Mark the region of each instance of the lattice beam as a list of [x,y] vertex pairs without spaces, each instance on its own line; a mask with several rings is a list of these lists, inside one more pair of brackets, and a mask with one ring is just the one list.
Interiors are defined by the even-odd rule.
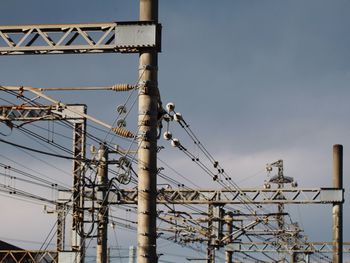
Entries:
[[[282,245],[275,242],[241,242],[232,244],[226,246],[226,249],[231,251],[238,252],[243,252],[247,253],[251,252],[266,253],[288,253],[292,252],[297,253],[334,253],[333,246],[333,242],[304,242],[300,244],[293,246],[287,247]],[[350,242],[344,242],[343,247],[343,253],[350,253]]]
[[152,22],[140,22],[135,22],[100,23],[82,24],[67,24],[45,25],[27,25],[5,26],[0,26],[0,55],[51,54],[60,54],[71,53],[75,54],[88,53],[104,53],[111,52],[136,53],[150,49],[160,51],[160,36],[161,26]]
[[15,263],[28,262],[45,263],[49,262],[54,263],[58,263],[58,253],[55,251],[37,251],[17,250],[0,250],[0,262],[8,262]]
[[[158,191],[157,202],[159,204],[243,204],[241,203],[249,204],[326,204],[344,202],[344,189],[326,188],[300,189],[294,188],[292,189],[242,189],[238,190],[234,189],[230,190],[197,189],[161,189]],[[121,204],[136,204],[138,195],[137,191],[133,189],[128,190],[123,190],[110,194],[109,201]]]
[[62,107],[56,105],[48,106],[27,106],[23,105],[19,106],[0,106],[0,121],[27,121],[50,120],[62,120],[60,119],[81,121],[83,118],[77,114],[75,114],[70,110],[78,110],[84,106],[80,105],[67,105],[66,109]]

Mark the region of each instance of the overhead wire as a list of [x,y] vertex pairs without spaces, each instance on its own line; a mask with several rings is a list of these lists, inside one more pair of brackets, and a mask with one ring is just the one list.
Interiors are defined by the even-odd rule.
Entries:
[[[231,178],[225,171],[222,167],[209,152],[199,140],[198,138],[190,128],[187,122],[183,119],[182,115],[177,115],[177,122],[186,132],[193,141],[209,160],[215,168],[217,168],[219,172],[219,176],[221,174],[224,176],[228,183],[227,185],[222,183],[220,180],[216,180],[220,185],[229,190],[229,185],[230,185],[236,190],[238,190],[241,194],[242,192],[241,188],[235,183],[231,179]],[[177,147],[183,152],[203,170],[213,178],[214,178],[215,174],[211,172],[209,168],[204,164],[200,160],[200,159],[193,154],[188,151],[178,140],[177,143]],[[250,202],[249,197],[241,198],[243,197],[239,196],[238,197],[246,207],[253,213],[255,211],[250,206]],[[272,230],[274,227],[269,224],[265,225]],[[259,206],[255,206],[259,209],[263,208]],[[258,216],[257,219],[261,219]]]

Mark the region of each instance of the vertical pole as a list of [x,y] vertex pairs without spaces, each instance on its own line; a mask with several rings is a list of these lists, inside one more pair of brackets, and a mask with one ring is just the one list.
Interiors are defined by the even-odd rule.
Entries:
[[[75,121],[73,124],[74,125],[73,136],[73,158],[74,156],[73,165],[73,203],[72,212],[73,216],[72,221],[72,233],[71,237],[72,241],[72,251],[77,253],[75,262],[82,263],[84,262],[85,245],[84,228],[84,170],[85,172],[84,164],[82,160],[85,158],[86,146],[86,119],[84,119]],[[86,113],[86,106],[81,105],[83,107],[79,109],[82,113]]]
[[215,252],[213,244],[213,232],[214,224],[213,226],[214,209],[214,205],[210,204],[209,203],[208,210],[208,218],[209,216],[208,224],[209,238],[207,246],[207,263],[214,263],[215,259]]
[[57,217],[57,251],[64,251],[65,247],[65,225],[66,209],[66,205],[63,203],[59,203],[56,205]]
[[[233,227],[233,217],[231,212],[228,212],[225,218],[226,223],[227,227],[227,240],[228,244],[231,244],[233,239],[232,237]],[[226,249],[225,254],[225,263],[233,263],[232,259],[233,253],[233,251],[231,250]]]
[[130,246],[129,249],[129,263],[136,263],[135,258],[136,260],[136,253],[135,248],[134,246]]
[[307,253],[305,255],[305,263],[310,263],[310,255],[311,254]]
[[290,263],[296,263],[297,262],[296,257],[296,253],[294,252],[293,251],[290,257]]
[[[343,209],[341,203],[334,203],[332,211],[333,223],[333,263],[343,263],[342,257],[343,243]],[[333,187],[343,189],[343,146],[338,144],[333,146]]]
[[[139,146],[138,155],[138,227],[137,234],[138,236],[137,263],[157,263],[156,244],[156,192],[157,150],[157,116],[158,100],[159,96],[157,78],[158,59],[157,50],[150,50],[139,53],[139,76],[141,87],[139,93],[139,114],[138,118],[139,136],[138,142]],[[140,21],[158,21],[158,0],[140,0]]]
[[108,215],[108,200],[107,196],[108,184],[108,165],[107,167],[108,159],[108,151],[105,145],[101,144],[100,148],[98,151],[98,158],[99,162],[97,172],[97,176],[98,190],[101,194],[101,201],[98,212],[98,223],[97,236],[97,240],[96,263],[107,263],[107,255],[108,251],[107,246],[107,237]]

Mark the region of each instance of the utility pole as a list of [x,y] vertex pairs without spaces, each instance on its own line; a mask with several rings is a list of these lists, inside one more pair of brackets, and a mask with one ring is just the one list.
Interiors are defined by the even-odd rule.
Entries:
[[101,193],[101,198],[102,200],[99,207],[98,214],[97,242],[96,261],[98,263],[107,263],[107,256],[108,252],[107,245],[107,237],[108,215],[108,181],[108,150],[104,144],[101,144],[100,148],[98,151],[98,162],[99,160],[97,171],[97,181],[98,185],[96,190]]
[[[233,240],[232,238],[233,226],[233,217],[232,212],[228,212],[225,217],[225,220],[227,228],[227,240],[228,244],[231,244]],[[233,251],[231,250],[226,249],[225,254],[225,263],[233,263],[233,257],[232,259],[233,253]]]
[[[157,75],[158,65],[158,57],[156,49],[149,49],[151,50],[141,51],[139,57],[139,78],[140,82],[139,99],[139,111],[138,119],[139,135],[138,142],[139,146],[138,155],[138,227],[137,234],[138,236],[137,263],[157,263],[156,242],[156,190],[157,180],[156,176],[157,170],[157,125],[158,103],[159,96]],[[140,21],[149,21],[158,22],[158,0],[140,0]]]
[[214,210],[214,205],[210,204],[208,207],[208,216],[211,220],[208,221],[208,226],[209,234],[207,248],[207,263],[214,263],[215,261],[215,248],[213,245],[213,230],[214,226],[213,224]]
[[[343,250],[343,210],[342,203],[334,203],[332,211],[333,223],[333,251],[334,249],[333,258],[333,263],[343,263],[343,254],[342,256]],[[333,187],[343,189],[343,146],[338,144],[333,146]]]

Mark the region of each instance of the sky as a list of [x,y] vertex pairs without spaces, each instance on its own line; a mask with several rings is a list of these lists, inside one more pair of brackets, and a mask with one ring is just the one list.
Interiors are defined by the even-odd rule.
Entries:
[[[281,159],[285,162],[285,175],[294,177],[301,187],[332,187],[332,144],[344,144],[344,154],[345,222],[350,221],[349,190],[350,180],[348,174],[350,114],[349,99],[350,64],[349,1],[341,0],[288,0],[284,1],[268,0],[222,0],[218,1],[200,0],[159,0],[159,19],[162,26],[162,51],[159,55],[159,86],[163,103],[173,102],[210,152],[218,159],[236,182],[243,187],[261,187],[267,175],[263,172],[265,164]],[[24,85],[36,87],[61,87],[104,86],[116,83],[135,83],[137,79],[138,55],[118,54],[97,55],[27,56],[0,57],[0,85]],[[138,0],[84,0],[39,1],[1,0],[0,21],[1,25],[27,24],[104,22],[138,20]],[[299,208],[291,208],[303,222],[306,233],[315,241],[331,241],[331,206],[314,207],[304,206]],[[88,113],[107,122],[111,121],[117,105],[122,103],[121,97],[104,94],[99,97],[89,94],[53,94],[67,103],[88,103]],[[7,203],[0,202],[0,207],[8,209],[0,228],[1,237],[15,237],[24,214],[40,214],[43,207],[33,207],[16,201],[16,209]],[[175,150],[171,148],[164,150],[165,161],[195,181],[201,181],[204,175]],[[40,239],[47,234],[47,229],[40,231],[42,225],[33,216],[33,227],[29,228],[24,225],[20,235],[14,239]],[[349,225],[344,225],[344,241],[350,241]],[[19,157],[13,149],[4,147],[11,158]],[[315,226],[314,221],[320,221],[325,231],[320,231],[320,226]],[[174,135],[182,137],[181,131],[174,128]],[[127,120],[131,127],[136,119]],[[70,165],[66,163],[61,165],[69,170]],[[169,145],[164,141],[159,141],[160,145]],[[23,140],[12,136],[11,140]],[[203,180],[203,185],[210,184]],[[24,156],[18,158],[26,160]]]

